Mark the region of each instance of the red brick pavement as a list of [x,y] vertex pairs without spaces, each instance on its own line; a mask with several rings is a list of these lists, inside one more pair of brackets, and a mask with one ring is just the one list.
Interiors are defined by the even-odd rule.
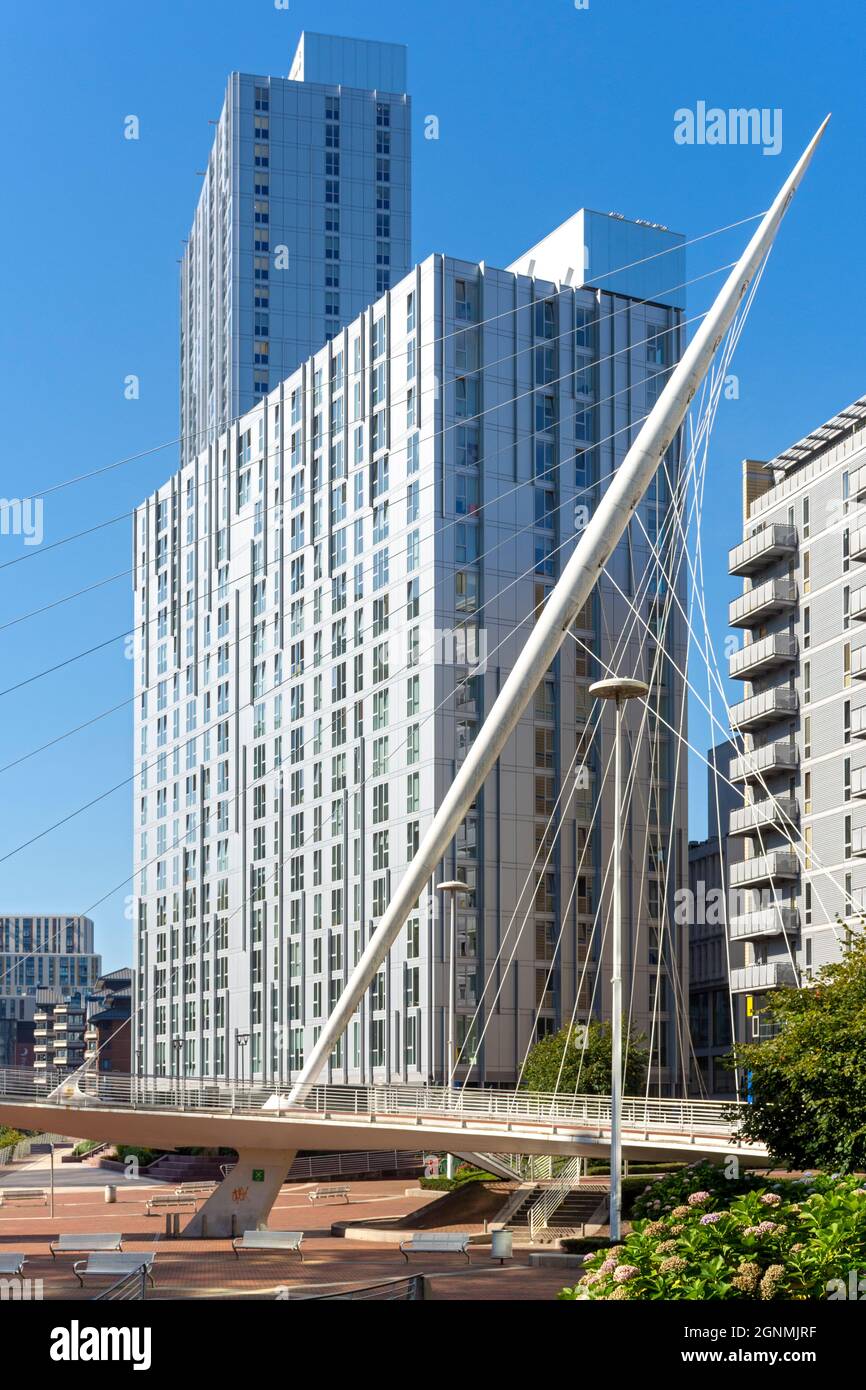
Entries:
[[269,1218],[270,1229],[304,1229],[304,1264],[296,1256],[269,1252],[234,1256],[229,1239],[195,1240],[165,1238],[163,1214],[148,1218],[143,1203],[157,1189],[118,1183],[116,1204],[106,1204],[102,1186],[57,1190],[53,1219],[46,1207],[0,1207],[0,1250],[22,1250],[28,1257],[23,1275],[30,1280],[41,1280],[44,1299],[87,1300],[105,1286],[95,1279],[81,1290],[71,1269],[78,1255],[50,1256],[49,1241],[59,1233],[123,1231],[125,1251],[157,1249],[154,1271],[157,1288],[147,1296],[159,1299],[268,1299],[321,1284],[366,1283],[414,1272],[432,1275],[428,1296],[438,1299],[486,1300],[551,1299],[562,1285],[574,1281],[575,1271],[529,1268],[525,1251],[516,1250],[514,1262],[503,1267],[491,1261],[489,1247],[474,1249],[468,1268],[460,1255],[412,1256],[408,1265],[397,1248],[331,1236],[331,1223],[353,1219],[390,1218],[397,1220],[437,1197],[436,1193],[405,1192],[410,1182],[400,1179],[350,1184],[350,1202],[310,1203],[306,1195],[311,1184],[285,1186]]

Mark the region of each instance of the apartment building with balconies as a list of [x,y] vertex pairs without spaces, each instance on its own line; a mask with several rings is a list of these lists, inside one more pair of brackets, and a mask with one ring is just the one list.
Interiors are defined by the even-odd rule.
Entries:
[[741,790],[743,803],[731,816],[730,835],[742,842],[745,857],[729,869],[729,882],[738,904],[730,923],[730,938],[746,948],[743,967],[732,970],[731,987],[746,1000],[746,1038],[761,1037],[763,995],[776,985],[806,983],[817,967],[836,958],[866,898],[866,587],[866,396],[860,399],[768,462],[745,460],[743,467],[744,535],[729,555],[729,573],[744,578],[744,592],[730,604],[730,624],[743,632],[743,644],[729,657],[729,677],[743,682],[744,698],[731,707],[731,725],[742,738],[742,751],[731,763],[730,778]]

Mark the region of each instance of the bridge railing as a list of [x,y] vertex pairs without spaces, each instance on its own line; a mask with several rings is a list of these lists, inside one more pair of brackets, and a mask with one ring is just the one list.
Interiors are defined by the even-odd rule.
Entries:
[[[460,1121],[485,1119],[517,1125],[544,1124],[605,1128],[610,1122],[610,1097],[500,1090],[401,1085],[377,1086],[322,1085],[312,1088],[301,1109],[325,1117],[445,1117]],[[72,1073],[6,1067],[0,1070],[0,1098],[56,1104],[60,1108],[91,1104],[117,1107],[254,1114],[264,1111],[272,1117],[299,1111],[288,1103],[288,1091],[267,1083],[245,1083],[193,1077],[133,1076],[83,1071]],[[675,1130],[681,1133],[700,1133],[706,1130],[731,1132],[736,1126],[736,1107],[726,1102],[656,1098],[625,1097],[622,1107],[622,1121],[625,1128],[644,1130]]]

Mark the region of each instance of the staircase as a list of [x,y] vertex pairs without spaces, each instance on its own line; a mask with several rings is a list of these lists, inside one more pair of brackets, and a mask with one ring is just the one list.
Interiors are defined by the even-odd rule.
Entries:
[[594,1220],[600,1220],[599,1209],[605,1201],[607,1190],[603,1185],[584,1182],[580,1185],[567,1187],[561,1182],[526,1184],[523,1198],[508,1216],[506,1226],[517,1235],[535,1237],[546,1231],[574,1231],[579,1233]]

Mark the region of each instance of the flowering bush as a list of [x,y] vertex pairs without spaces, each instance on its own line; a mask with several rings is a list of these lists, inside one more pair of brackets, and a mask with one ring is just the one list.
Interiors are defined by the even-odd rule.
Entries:
[[737,1178],[727,1178],[725,1169],[718,1165],[704,1161],[687,1168],[678,1170],[647,1186],[634,1200],[631,1213],[635,1218],[648,1217],[655,1219],[672,1212],[675,1216],[688,1215],[695,1206],[725,1207],[732,1197],[754,1191],[765,1191],[765,1205],[772,1205],[786,1193],[792,1195],[803,1190],[790,1180],[774,1181],[769,1192],[766,1176],[746,1172]]
[[731,1299],[791,1300],[826,1297],[828,1280],[846,1279],[851,1269],[866,1269],[866,1190],[853,1178],[819,1178],[777,1184],[783,1191],[751,1190],[740,1193],[724,1204],[703,1185],[689,1195],[686,1202],[671,1206],[663,1216],[638,1222],[623,1244],[591,1256],[582,1279],[572,1288],[562,1289],[559,1298],[620,1300]]

